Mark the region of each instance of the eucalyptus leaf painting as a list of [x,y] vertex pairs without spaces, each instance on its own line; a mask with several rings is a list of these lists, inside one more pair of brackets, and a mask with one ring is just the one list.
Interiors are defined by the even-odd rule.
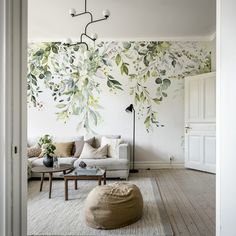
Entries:
[[[54,103],[57,110],[56,114],[58,120],[66,123],[71,117],[76,116],[78,121],[76,125],[78,130],[84,128],[89,133],[94,133],[94,127],[101,125],[102,120],[101,114],[102,106],[100,99],[103,89],[107,89],[111,96],[117,96],[117,93],[125,93],[132,98],[135,108],[139,110],[138,116],[143,122],[144,128],[149,132],[156,128],[163,126],[159,120],[158,106],[165,103],[165,101],[169,96],[169,90],[172,85],[173,80],[183,80],[185,76],[211,72],[211,53],[208,47],[202,42],[193,42],[141,41],[135,42],[131,42],[100,42],[89,47],[89,52],[86,52],[86,48],[82,45],[68,46],[60,42],[53,42],[31,43],[28,48],[28,61],[27,88],[28,106],[41,108],[46,105],[41,100],[42,95],[45,91],[50,92],[50,103]],[[106,86],[105,88],[100,85],[105,82]]]

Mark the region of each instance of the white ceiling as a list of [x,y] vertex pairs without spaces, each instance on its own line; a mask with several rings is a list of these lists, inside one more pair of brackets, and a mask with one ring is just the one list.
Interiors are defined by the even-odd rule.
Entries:
[[[88,0],[88,10],[94,14],[95,19],[102,17],[102,13],[103,9],[109,9],[111,12],[111,17],[106,21],[100,22],[93,25],[89,26],[88,30],[89,34],[95,32],[97,33],[100,39],[131,40],[156,40],[160,39],[173,40],[192,40],[207,39],[214,34],[216,27],[216,0]],[[74,8],[79,12],[84,11],[84,0],[28,0],[28,29],[29,41],[50,40],[48,41],[62,40],[66,38],[78,39],[83,30],[85,25],[90,19],[88,15],[72,18],[68,13],[69,8]]]

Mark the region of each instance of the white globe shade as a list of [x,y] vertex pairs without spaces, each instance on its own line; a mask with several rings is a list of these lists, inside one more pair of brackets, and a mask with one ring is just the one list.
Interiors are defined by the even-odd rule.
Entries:
[[74,16],[76,14],[76,10],[73,8],[69,10],[69,14],[72,16]]
[[95,33],[91,35],[91,38],[94,40],[96,40],[98,37],[99,36]]
[[72,40],[69,38],[68,37],[65,41],[65,43],[69,45],[72,44]]
[[110,11],[108,9],[104,9],[106,10],[103,10],[103,16],[107,18],[110,16]]

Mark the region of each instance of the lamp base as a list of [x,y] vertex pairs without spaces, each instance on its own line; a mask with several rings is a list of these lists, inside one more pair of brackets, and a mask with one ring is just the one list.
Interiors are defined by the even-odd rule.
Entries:
[[140,171],[137,169],[131,169],[130,168],[129,173],[138,173]]

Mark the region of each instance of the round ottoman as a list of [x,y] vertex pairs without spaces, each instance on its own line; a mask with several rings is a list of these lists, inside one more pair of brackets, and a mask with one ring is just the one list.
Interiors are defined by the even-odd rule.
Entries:
[[123,227],[133,223],[137,221],[142,217],[143,205],[143,199],[141,193],[139,189],[136,185],[128,183],[123,183],[118,182],[103,186],[98,186],[93,189],[89,194],[86,200],[85,205],[85,214],[86,222],[90,227],[98,229],[111,229]]

